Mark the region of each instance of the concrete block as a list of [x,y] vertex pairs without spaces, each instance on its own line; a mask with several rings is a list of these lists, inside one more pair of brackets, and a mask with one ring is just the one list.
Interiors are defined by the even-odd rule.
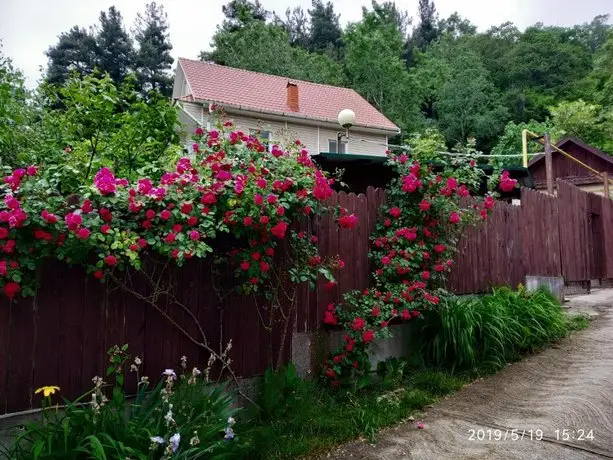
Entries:
[[546,288],[562,305],[564,302],[564,296],[565,286],[563,277],[530,276],[525,276],[525,286],[529,292],[533,292],[542,287]]

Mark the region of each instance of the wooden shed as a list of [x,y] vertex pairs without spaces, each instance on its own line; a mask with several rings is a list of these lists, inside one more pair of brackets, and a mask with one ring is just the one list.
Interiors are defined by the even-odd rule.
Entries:
[[[604,187],[602,179],[584,167],[554,150],[552,154],[553,177],[555,185],[557,179],[561,179],[586,191],[593,192],[599,194],[604,194]],[[597,171],[602,172],[608,172],[609,177],[613,177],[613,157],[586,143],[577,138],[567,137],[558,142],[556,146]],[[536,188],[540,190],[547,188],[546,179],[546,172],[544,155],[534,156],[528,167]]]

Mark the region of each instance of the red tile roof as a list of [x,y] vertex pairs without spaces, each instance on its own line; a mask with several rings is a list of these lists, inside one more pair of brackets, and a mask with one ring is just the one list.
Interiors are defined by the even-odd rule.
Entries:
[[[205,62],[180,58],[179,65],[183,70],[191,91],[187,98],[191,97],[196,100],[231,105],[247,110],[255,110],[273,114],[282,114],[288,117],[304,118],[336,123],[339,112],[344,109],[352,109],[356,114],[356,126],[366,127],[391,131],[399,131],[399,128],[352,89],[319,84],[233,68]],[[299,91],[299,112],[291,111],[287,104],[287,82],[297,84]]]

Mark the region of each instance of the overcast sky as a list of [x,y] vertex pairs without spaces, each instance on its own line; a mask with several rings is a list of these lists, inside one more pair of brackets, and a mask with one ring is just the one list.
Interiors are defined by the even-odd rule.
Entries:
[[[26,75],[29,86],[33,86],[40,77],[40,68],[46,66],[47,61],[44,52],[49,46],[56,43],[58,35],[76,25],[89,27],[97,22],[100,11],[114,5],[120,10],[127,25],[131,28],[137,13],[144,10],[145,0],[0,0],[0,36],[5,52]],[[551,25],[570,25],[589,21],[598,14],[613,14],[613,0],[435,0],[436,7],[443,18],[456,11],[476,24],[480,31],[509,20],[522,29],[538,21]],[[221,8],[228,0],[157,0],[165,6],[170,21],[170,34],[174,57],[197,58],[200,51],[208,47],[216,26],[223,18]],[[371,4],[371,0],[334,0],[336,10],[341,16],[342,24],[360,19],[362,6]],[[287,7],[300,5],[307,9],[312,0],[262,0],[263,5],[268,9],[283,15]],[[416,16],[418,0],[396,0],[398,5]]]

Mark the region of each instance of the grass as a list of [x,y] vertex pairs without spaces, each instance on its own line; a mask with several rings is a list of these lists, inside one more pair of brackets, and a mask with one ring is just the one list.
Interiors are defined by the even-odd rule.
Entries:
[[259,459],[292,459],[309,454],[322,453],[344,442],[363,436],[374,442],[378,429],[398,422],[460,388],[469,381],[466,377],[430,370],[418,370],[411,373],[398,382],[396,388],[391,389],[380,381],[363,390],[355,392],[349,391],[334,393],[322,388],[317,382],[298,379],[293,384],[293,390],[285,393],[284,401],[279,401],[275,414],[253,413],[245,428],[253,449],[250,458]]

